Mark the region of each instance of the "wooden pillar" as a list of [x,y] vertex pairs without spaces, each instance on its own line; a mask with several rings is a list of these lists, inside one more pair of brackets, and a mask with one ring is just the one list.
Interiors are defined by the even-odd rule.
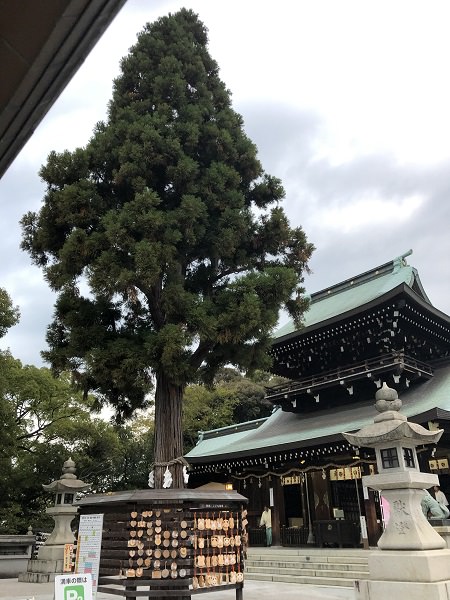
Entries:
[[378,520],[377,513],[376,514],[375,495],[377,493],[370,489],[369,488],[368,493],[369,498],[364,500],[364,504],[367,528],[369,546],[376,546],[382,530],[381,524]]
[[[382,526],[378,519],[376,508],[376,494],[379,494],[369,488],[366,491],[364,499],[364,508],[366,521],[368,540],[369,546],[376,546],[379,538],[382,532]],[[370,475],[369,465],[363,464],[361,467],[361,471],[363,475]]]
[[269,485],[273,489],[274,505],[272,508],[272,527],[273,545],[281,545],[281,523],[285,523],[285,515],[284,492],[281,483],[281,478],[273,475]]

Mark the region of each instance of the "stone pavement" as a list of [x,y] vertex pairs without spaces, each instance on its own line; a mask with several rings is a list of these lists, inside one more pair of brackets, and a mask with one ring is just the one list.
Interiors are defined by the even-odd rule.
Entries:
[[[353,589],[338,587],[329,587],[271,582],[249,581],[244,584],[244,600],[273,600],[280,597],[284,600],[354,600],[354,593]],[[53,600],[53,584],[42,584],[22,583],[14,579],[0,579],[0,598],[7,600]],[[210,594],[201,594],[205,600],[235,600],[235,592],[231,590],[214,591]],[[96,600],[114,600],[120,596],[99,593]]]

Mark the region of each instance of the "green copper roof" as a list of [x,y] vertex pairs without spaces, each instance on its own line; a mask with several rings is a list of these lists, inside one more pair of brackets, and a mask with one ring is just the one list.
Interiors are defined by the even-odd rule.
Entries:
[[[205,463],[224,459],[250,455],[255,456],[265,453],[290,449],[294,447],[304,447],[326,443],[332,438],[338,439],[340,433],[355,431],[373,422],[376,411],[373,400],[355,405],[344,406],[339,410],[326,410],[305,415],[277,410],[255,430],[245,431],[205,439],[197,444],[186,456],[188,461]],[[450,365],[435,371],[434,377],[418,386],[408,390],[400,396],[403,403],[401,412],[410,418],[436,408],[450,412]]]
[[[329,319],[346,313],[381,297],[401,284],[405,284],[419,294],[423,300],[430,303],[423,289],[416,269],[406,263],[405,257],[411,253],[410,251],[392,261],[326,289],[311,295],[311,302],[309,310],[305,313],[303,325],[307,327],[320,323]],[[294,323],[291,321],[275,332],[274,337],[276,339],[297,331]]]

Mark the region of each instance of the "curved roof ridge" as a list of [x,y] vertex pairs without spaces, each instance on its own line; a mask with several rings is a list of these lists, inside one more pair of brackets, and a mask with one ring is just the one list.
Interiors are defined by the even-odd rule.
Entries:
[[408,267],[417,274],[417,270],[407,264],[405,258],[413,253],[412,248],[410,250],[388,262],[360,274],[356,275],[322,290],[317,291],[311,295],[311,303],[313,303],[321,300],[325,297],[330,297],[332,294],[339,293],[345,290],[365,283],[369,281],[390,273],[397,273],[403,268]]
[[209,430],[199,431],[198,434],[199,438],[197,443],[201,442],[201,441],[206,439],[219,437],[233,433],[245,431],[248,431],[252,429],[257,428],[270,417],[260,417],[260,418],[252,420],[226,426]]
[[410,287],[429,304],[432,305],[432,304],[424,289],[419,276],[417,269],[413,268],[414,280],[411,286]]
[[[390,261],[372,269],[312,294],[309,308],[304,315],[302,329],[323,322],[380,298],[401,285],[407,286],[411,290],[422,300],[430,306],[434,308],[425,292],[416,269],[407,263],[406,257],[412,254],[412,249]],[[274,332],[273,339],[277,340],[298,330],[292,320],[284,325]]]

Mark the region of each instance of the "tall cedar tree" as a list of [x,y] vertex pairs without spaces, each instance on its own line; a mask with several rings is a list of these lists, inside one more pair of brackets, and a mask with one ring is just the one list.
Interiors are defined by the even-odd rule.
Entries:
[[[51,154],[39,173],[48,186],[41,211],[23,216],[23,247],[43,269],[50,286],[58,292],[54,318],[46,336],[50,349],[42,354],[56,372],[71,370],[79,384],[114,405],[121,419],[146,403],[155,380],[155,485],[161,488],[164,465],[182,456],[182,401],[185,384],[194,381],[211,381],[219,367],[230,363],[246,371],[269,366],[268,349],[281,306],[299,323],[307,303],[301,283],[313,249],[301,228],[291,228],[279,201],[285,196],[280,180],[266,174],[257,158],[257,149],[244,132],[242,117],[232,109],[230,93],[218,76],[218,66],[207,51],[207,29],[193,12],[185,9],[146,26],[121,64],[121,74],[115,81],[107,121],[98,123],[86,148]],[[175,487],[183,487],[181,465],[171,466]],[[79,284],[90,290],[83,295]]]

